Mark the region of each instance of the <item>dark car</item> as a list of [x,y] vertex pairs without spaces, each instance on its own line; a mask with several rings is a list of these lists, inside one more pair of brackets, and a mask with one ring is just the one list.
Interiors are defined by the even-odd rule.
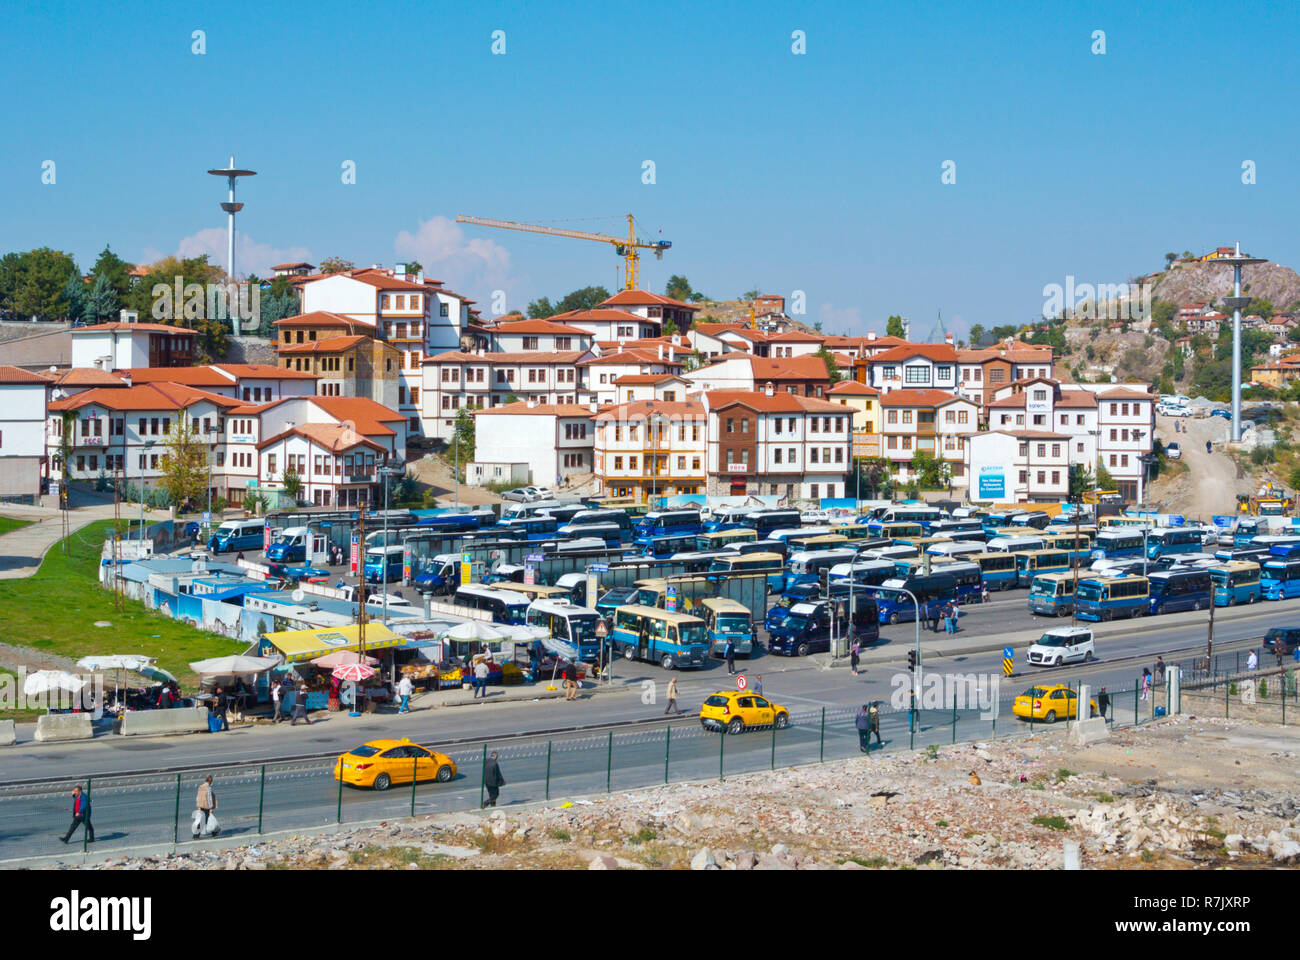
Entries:
[[1263,644],[1265,648],[1276,651],[1280,649],[1283,656],[1290,655],[1300,644],[1300,627],[1287,627],[1285,628],[1270,628],[1267,632]]
[[1219,408],[1217,408],[1210,411],[1210,417],[1221,417],[1230,421],[1232,416],[1230,410]]
[[810,653],[829,650],[833,619],[840,620],[835,631],[841,634],[848,632],[864,643],[874,643],[879,637],[877,605],[874,600],[863,598],[855,603],[853,624],[847,623],[847,602],[836,601],[840,609],[837,615],[828,601],[798,602],[791,606],[782,621],[769,630],[768,652],[788,656],[806,656]]
[[612,620],[614,612],[618,607],[635,603],[639,590],[634,586],[619,586],[610,589],[599,597],[595,607],[598,613],[608,621]]

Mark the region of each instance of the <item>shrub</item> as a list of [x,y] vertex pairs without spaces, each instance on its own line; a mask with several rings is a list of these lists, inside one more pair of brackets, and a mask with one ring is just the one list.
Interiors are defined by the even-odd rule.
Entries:
[[1069,826],[1063,817],[1059,816],[1036,816],[1031,821],[1032,824],[1038,826],[1057,831],[1064,831],[1069,829]]

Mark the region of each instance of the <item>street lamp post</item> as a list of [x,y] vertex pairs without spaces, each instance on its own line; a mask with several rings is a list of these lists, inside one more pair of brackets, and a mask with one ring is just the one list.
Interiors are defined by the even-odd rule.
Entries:
[[404,465],[399,461],[395,460],[391,463],[378,468],[384,490],[384,501],[383,570],[383,584],[382,613],[383,621],[386,626],[387,620],[388,590],[388,562],[387,558],[388,540],[388,521],[390,480],[392,476],[404,472]]
[[[914,678],[913,693],[919,690],[921,670],[920,627],[921,619],[919,602],[915,594],[908,590],[900,588],[894,588],[878,585],[872,587],[873,590],[896,593],[905,595],[912,600],[915,610],[914,626],[915,630],[915,652],[917,668]],[[854,590],[855,582],[853,574],[853,565],[865,551],[857,551],[850,565],[850,575],[849,600],[850,620],[852,619],[854,606]]]

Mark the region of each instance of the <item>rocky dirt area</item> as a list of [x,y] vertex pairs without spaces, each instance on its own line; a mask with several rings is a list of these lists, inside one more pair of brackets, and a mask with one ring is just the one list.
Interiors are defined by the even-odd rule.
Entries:
[[[428,453],[418,459],[408,460],[408,473],[412,475],[422,489],[431,487],[440,507],[449,507],[455,503],[455,488],[453,463],[441,454]],[[462,483],[459,488],[459,502],[463,505],[477,506],[502,503],[502,497],[484,488],[471,486]],[[593,490],[593,478],[591,474],[580,474],[568,478],[568,483],[557,492],[566,496],[590,495]],[[553,487],[554,477],[537,479],[537,483]]]
[[1300,864],[1300,814],[1293,791],[1300,765],[1300,731],[1239,721],[1178,717],[1115,733],[1109,741],[1086,747],[1070,746],[1060,730],[1013,741],[959,745],[911,754],[888,754],[588,799],[558,800],[544,806],[447,815],[358,827],[325,837],[296,836],[225,850],[106,860],[79,869],[666,869],[1060,868],[1076,854],[1084,869],[1263,867]]

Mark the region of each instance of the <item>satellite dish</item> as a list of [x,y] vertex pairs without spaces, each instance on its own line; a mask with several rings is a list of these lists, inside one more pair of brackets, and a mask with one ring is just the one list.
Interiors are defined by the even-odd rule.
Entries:
[[301,589],[295,589],[292,594],[292,599],[297,603],[301,603],[305,598],[305,592]]

